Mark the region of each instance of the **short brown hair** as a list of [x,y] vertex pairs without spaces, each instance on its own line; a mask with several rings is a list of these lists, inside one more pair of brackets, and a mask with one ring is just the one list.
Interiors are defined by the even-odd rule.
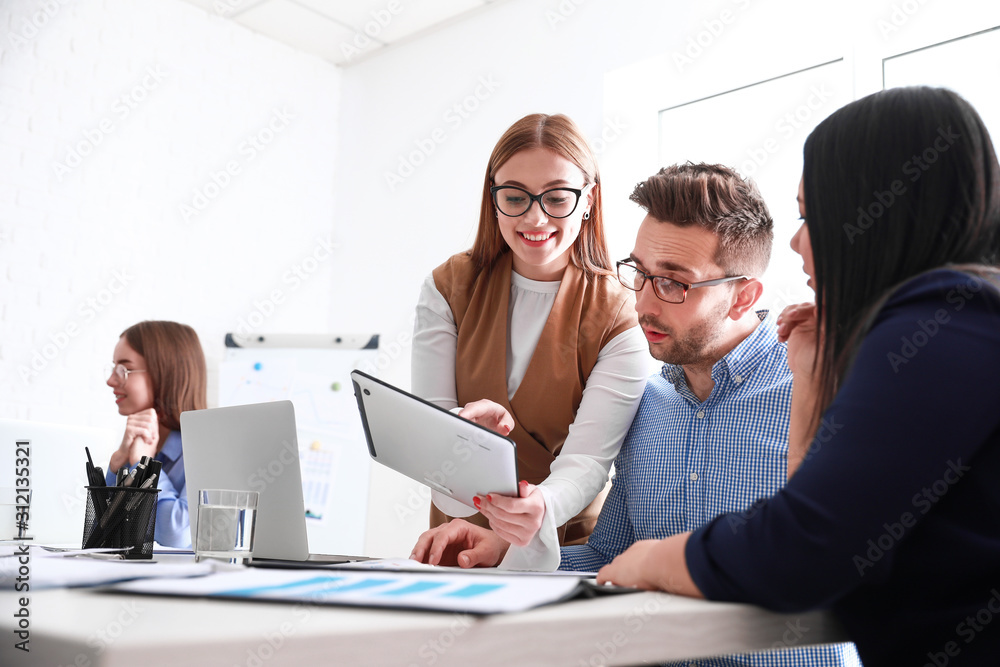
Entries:
[[717,235],[719,241],[714,261],[729,275],[746,275],[758,278],[767,269],[773,242],[773,221],[755,182],[722,165],[689,162],[664,168],[636,186],[630,198],[656,220],[684,227],[696,224]]
[[489,271],[498,259],[510,250],[501,234],[490,190],[498,169],[519,151],[535,148],[546,148],[578,166],[585,177],[585,185],[594,184],[592,192],[593,202],[590,218],[583,221],[579,234],[571,249],[570,257],[573,264],[590,276],[611,274],[611,264],[603,226],[600,178],[596,157],[579,127],[565,115],[531,114],[517,121],[501,136],[490,157],[485,175],[479,224],[475,241],[470,253],[474,263],[480,271]]
[[205,358],[197,334],[191,326],[169,321],[143,321],[126,329],[121,335],[135,351],[144,357],[152,385],[155,409],[159,423],[172,430],[180,429],[179,417],[182,411],[206,409],[207,379]]

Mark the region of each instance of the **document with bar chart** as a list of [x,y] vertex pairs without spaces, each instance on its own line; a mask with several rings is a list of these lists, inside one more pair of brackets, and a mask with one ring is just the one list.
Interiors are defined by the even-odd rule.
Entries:
[[571,598],[580,593],[582,578],[566,576],[523,576],[503,574],[434,573],[327,570],[280,570],[249,568],[244,571],[222,572],[192,579],[174,580],[155,579],[134,581],[114,586],[111,591],[160,595],[295,602],[321,604],[399,608],[482,614],[516,612]]

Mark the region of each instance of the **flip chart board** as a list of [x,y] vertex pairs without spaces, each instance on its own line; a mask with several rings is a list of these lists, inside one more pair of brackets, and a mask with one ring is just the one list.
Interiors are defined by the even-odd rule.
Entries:
[[294,404],[310,552],[316,553],[361,554],[364,548],[370,460],[349,374],[355,368],[374,369],[378,353],[378,335],[292,334],[266,334],[243,336],[227,333],[225,357],[219,368],[219,407],[289,399]]

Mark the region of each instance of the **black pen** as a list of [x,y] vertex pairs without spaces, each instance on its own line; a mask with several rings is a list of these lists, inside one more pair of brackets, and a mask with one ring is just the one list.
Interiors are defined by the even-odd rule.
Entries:
[[[116,513],[124,501],[125,493],[119,491],[107,510],[102,517],[100,523],[100,527],[103,528],[110,522],[112,515]],[[125,478],[123,482],[120,486],[122,488],[128,488],[132,486],[135,479],[136,469],[133,469]]]
[[148,473],[148,469],[146,464],[141,461],[137,465],[135,469],[135,478],[133,482],[132,486],[139,486],[145,479]]
[[[86,472],[89,485],[95,487],[102,487],[106,486],[106,482],[103,476],[103,471],[98,467],[95,468],[88,446],[84,448],[87,456],[86,468]],[[94,507],[95,515],[98,519],[103,514],[106,509],[106,499],[100,491],[91,495]]]
[[88,480],[91,486],[99,486],[104,484],[104,478],[98,472],[99,469],[95,467],[88,447],[85,447],[85,451],[87,456],[87,462],[86,467]]
[[[121,505],[125,504],[125,491],[117,491],[107,510],[102,513],[99,520],[95,519],[94,527],[89,538],[83,548],[93,548],[100,545],[113,528],[123,519],[127,509]],[[134,468],[120,485],[120,489],[131,487],[135,479],[136,470]]]
[[157,477],[161,474],[162,462],[154,459],[149,465],[150,472],[151,476],[155,476]]
[[[126,506],[126,511],[132,511],[140,501],[143,495],[136,493],[128,502]],[[153,474],[144,481],[139,487],[139,489],[147,489],[153,487],[157,476]]]
[[[126,495],[125,491],[119,491],[117,497],[105,515],[95,528],[91,535],[85,548],[91,548],[100,545],[102,541],[116,529],[120,523],[125,520],[129,513],[134,510],[141,498],[141,494],[133,493],[131,498],[124,502],[124,507],[121,506]],[[123,488],[149,489],[155,482],[155,475],[149,477],[139,486],[135,485],[136,472],[135,468],[126,479]]]

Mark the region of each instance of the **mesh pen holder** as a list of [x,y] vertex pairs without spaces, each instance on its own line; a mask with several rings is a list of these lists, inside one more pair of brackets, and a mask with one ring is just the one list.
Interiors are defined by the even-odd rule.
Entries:
[[87,499],[82,548],[124,548],[124,559],[152,559],[156,514],[157,488],[144,488],[87,486]]

